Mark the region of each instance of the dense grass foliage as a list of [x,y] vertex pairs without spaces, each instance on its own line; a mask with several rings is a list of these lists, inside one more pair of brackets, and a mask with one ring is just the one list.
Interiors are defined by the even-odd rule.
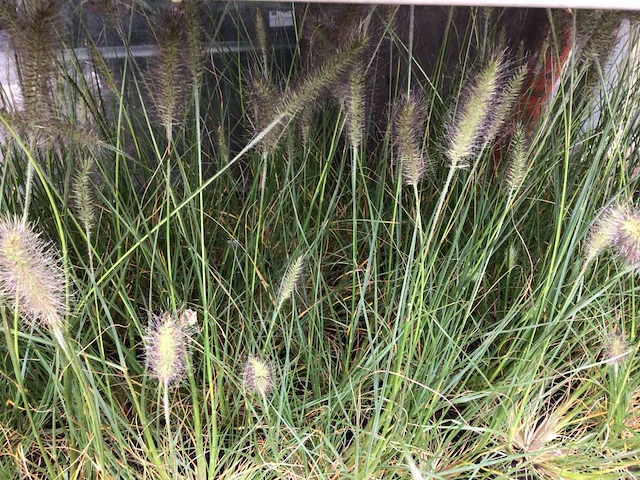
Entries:
[[[153,28],[162,56],[111,63],[89,42],[94,76],[82,76],[82,65],[71,53],[53,70],[37,50],[54,44],[15,34],[17,56],[28,72],[23,108],[6,108],[1,115],[4,139],[0,169],[0,312],[4,342],[0,347],[0,478],[78,479],[351,478],[634,478],[640,471],[640,370],[637,366],[640,251],[640,215],[634,205],[638,181],[638,66],[633,48],[621,60],[616,84],[607,83],[605,57],[585,54],[574,18],[553,15],[547,42],[537,60],[501,43],[496,11],[471,10],[467,30],[446,32],[434,71],[425,72],[413,51],[413,34],[404,40],[393,20],[396,13],[413,25],[414,9],[359,8],[328,49],[319,37],[318,17],[298,11],[296,32],[318,32],[286,62],[278,61],[264,23],[236,24],[239,33],[248,32],[256,45],[246,53],[206,54],[202,48],[217,40],[215,23],[202,30],[196,2],[186,0],[158,15],[139,6]],[[547,57],[560,64],[556,94],[541,100],[538,118],[521,117],[527,82]],[[36,0],[5,8],[4,23],[54,17],[49,0]],[[114,13],[111,25],[128,45],[128,26]],[[372,92],[389,100],[382,115],[373,115]],[[558,59],[566,31],[574,48],[567,60]],[[220,24],[238,18],[229,3]],[[52,36],[48,22],[28,30]],[[452,55],[459,55],[453,72],[446,67]],[[451,50],[454,35],[461,48]],[[639,45],[632,27],[630,42]]]

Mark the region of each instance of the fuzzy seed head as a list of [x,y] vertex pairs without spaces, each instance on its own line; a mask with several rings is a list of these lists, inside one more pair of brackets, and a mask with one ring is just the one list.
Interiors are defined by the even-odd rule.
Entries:
[[[279,97],[281,93],[277,85],[267,78],[258,70],[255,70],[249,74],[249,81],[248,88],[250,99],[250,121],[253,127],[254,135],[260,134],[274,119]],[[269,152],[276,148],[284,129],[282,125],[277,125],[262,139],[261,146],[263,152]]]
[[620,204],[602,211],[597,222],[590,232],[586,246],[586,265],[602,251],[608,247],[613,247],[618,256],[630,267],[634,269],[636,273],[640,273],[640,213],[632,204]]
[[305,255],[300,255],[290,264],[283,278],[276,301],[276,310],[280,309],[286,300],[288,300],[292,295],[301,278],[305,262]]
[[512,75],[503,91],[498,95],[491,119],[489,119],[488,124],[483,134],[485,142],[492,141],[502,129],[505,123],[511,116],[514,108],[521,95],[524,82],[528,71],[526,65],[521,67]]
[[640,272],[640,214],[633,208],[629,206],[625,210],[617,223],[616,234],[613,239],[613,243],[617,249],[619,254],[627,264],[638,272]]
[[84,157],[81,161],[73,183],[73,199],[76,212],[81,223],[88,235],[92,230],[94,225],[95,219],[93,192],[93,187],[91,179],[91,173],[93,166],[93,162],[90,157]]
[[606,336],[603,347],[603,351],[604,361],[609,364],[619,364],[628,359],[631,352],[631,348],[626,338],[617,326],[613,331]]
[[35,232],[31,226],[15,218],[2,218],[0,222],[0,293],[8,300],[17,304],[21,314],[35,322],[40,322],[50,328],[60,329],[64,314],[65,284],[57,254],[51,246],[41,240],[39,234]]
[[185,18],[186,28],[187,54],[186,62],[193,81],[198,84],[204,69],[205,53],[204,46],[202,40],[202,27],[200,21],[200,15],[198,7],[200,0],[185,0],[182,4],[182,11]]
[[395,124],[395,141],[398,158],[402,169],[403,178],[405,185],[417,185],[424,174],[427,164],[423,153],[422,142],[424,134],[426,117],[426,110],[423,99],[417,94],[413,92],[402,97]]
[[145,339],[145,355],[147,367],[150,373],[159,383],[168,385],[179,382],[183,377],[186,367],[186,359],[197,320],[197,314],[191,310],[185,310],[184,312],[171,314],[167,311],[159,315],[152,315],[152,319],[147,329]]
[[359,149],[363,139],[365,126],[365,68],[363,63],[359,60],[349,72],[345,87],[341,97],[342,109],[346,116],[346,124],[348,135],[352,148]]
[[336,81],[345,71],[355,63],[362,53],[367,43],[367,38],[354,34],[354,38],[347,42],[336,50],[334,54],[325,61],[320,67],[313,70],[295,87],[285,92],[280,102],[282,106],[278,109],[282,116],[294,117],[307,105],[315,101],[323,91]]
[[604,250],[612,245],[614,240],[618,234],[618,226],[623,217],[624,213],[621,206],[607,208],[600,213],[596,222],[590,231],[587,240],[585,250],[585,264],[589,264],[593,260]]
[[264,21],[263,14],[260,8],[257,8],[255,15],[255,31],[261,56],[261,67],[263,75],[267,80],[269,77],[268,40],[267,32]]
[[513,243],[510,243],[508,248],[506,258],[507,256],[507,264],[510,271],[519,265],[520,257],[520,253],[517,246]]
[[474,154],[482,142],[484,133],[488,126],[488,122],[491,121],[503,80],[502,79],[504,67],[504,55],[501,53],[494,56],[476,78],[475,82],[472,86],[467,88],[466,100],[450,129],[450,142],[447,154],[452,168],[463,168],[468,166],[467,161]]
[[181,13],[173,9],[165,9],[160,15],[156,29],[158,55],[156,64],[153,70],[152,86],[151,91],[153,100],[155,104],[158,118],[167,131],[180,122],[187,103],[187,67],[184,52],[187,41],[186,37],[184,17]]
[[272,370],[269,364],[265,361],[253,355],[250,355],[247,360],[244,371],[243,382],[245,389],[249,391],[263,396],[267,395],[273,386],[273,379]]
[[63,31],[59,4],[54,0],[36,0],[15,2],[4,0],[0,5],[0,22],[10,35],[20,68],[20,86],[24,101],[25,116],[30,127],[46,125],[55,117],[55,107],[53,99],[53,83],[57,73],[57,49],[60,43],[60,32]]
[[512,139],[509,151],[509,164],[506,177],[508,190],[511,192],[518,190],[525,178],[528,164],[526,133],[523,126],[518,124],[516,131]]

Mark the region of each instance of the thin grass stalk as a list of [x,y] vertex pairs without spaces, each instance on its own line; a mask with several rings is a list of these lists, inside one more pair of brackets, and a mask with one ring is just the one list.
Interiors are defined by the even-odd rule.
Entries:
[[[22,221],[23,225],[26,225],[28,218],[29,210],[32,197],[32,186],[34,179],[34,172],[35,174],[34,166],[32,162],[35,161],[30,157],[27,162],[27,168],[25,184],[25,188],[23,210]],[[32,153],[34,151],[35,143],[35,139],[31,133],[29,143],[29,149]],[[1,121],[5,122],[4,117]]]
[[351,316],[349,326],[347,354],[346,358],[350,358],[352,348],[354,343],[357,317],[357,302],[356,295],[359,285],[358,279],[359,275],[358,250],[358,213],[357,209],[358,205],[357,188],[357,172],[359,160],[359,152],[356,145],[351,145],[351,179],[352,201],[352,219],[351,226],[352,232],[351,239],[352,247],[351,251],[352,257],[352,266],[353,270],[352,275]]
[[165,378],[162,384],[163,410],[165,422],[166,436],[166,442],[168,442],[168,453],[167,457],[168,467],[172,473],[172,478],[178,478],[178,460],[176,454],[176,449],[174,444],[174,440],[171,427],[171,421],[169,401],[169,387],[168,380]]
[[407,96],[409,96],[412,88],[412,81],[413,57],[414,30],[415,7],[412,3],[409,7],[409,41],[408,50],[409,58],[408,62],[407,81]]
[[[203,310],[203,324],[208,327],[208,316],[209,312],[207,270],[208,259],[205,238],[204,201],[202,189],[198,196],[198,218],[199,232],[201,275],[200,284],[201,288],[200,293]],[[194,413],[194,425],[196,444],[198,479],[204,480],[206,473],[206,465],[203,438],[202,423],[200,417],[200,401],[199,390],[196,386],[192,368],[188,368],[192,400],[192,406]],[[200,88],[201,84],[199,76],[194,78],[192,89],[192,95],[194,99],[194,110],[196,133],[196,151],[198,167],[198,184],[202,185],[204,181],[201,134],[200,104]],[[214,431],[210,437],[211,447],[211,455],[217,457],[217,447],[216,416],[215,413],[212,417]],[[209,383],[213,385],[213,380],[209,377]],[[207,372],[211,372],[211,368],[207,368]],[[207,331],[204,336],[207,337]]]

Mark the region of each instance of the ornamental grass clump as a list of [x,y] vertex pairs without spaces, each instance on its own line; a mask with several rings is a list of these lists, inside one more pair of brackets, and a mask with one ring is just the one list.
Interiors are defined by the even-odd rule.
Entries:
[[32,322],[41,324],[49,328],[57,338],[62,338],[63,319],[65,315],[65,282],[57,252],[51,245],[43,241],[31,225],[15,218],[5,217],[0,220],[0,292],[7,301],[14,304],[22,316]]

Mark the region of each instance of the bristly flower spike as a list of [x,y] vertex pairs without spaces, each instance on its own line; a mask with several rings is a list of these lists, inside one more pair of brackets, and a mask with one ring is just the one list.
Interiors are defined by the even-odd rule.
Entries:
[[250,392],[258,394],[265,397],[270,391],[273,386],[273,376],[271,366],[265,361],[254,355],[250,355],[247,360],[243,375],[243,384],[245,389]]
[[617,234],[618,225],[622,215],[620,207],[608,207],[599,214],[595,223],[589,232],[586,243],[585,249],[585,268],[589,264],[604,250],[612,245],[613,240]]
[[523,84],[527,74],[527,65],[517,68],[517,70],[509,80],[507,85],[504,89],[498,96],[495,107],[493,108],[492,117],[489,119],[487,127],[483,135],[485,142],[489,142],[496,138],[507,121],[511,116],[514,108],[522,93]]
[[300,255],[290,264],[283,278],[276,301],[276,311],[279,311],[282,306],[292,295],[301,278],[305,262],[305,255]]
[[[168,136],[171,137],[171,133],[173,127],[178,124],[186,106],[187,94],[186,86],[187,80],[187,68],[185,64],[184,51],[186,43],[185,21],[182,13],[173,9],[165,9],[160,15],[156,29],[158,59],[153,72],[154,76],[152,80],[153,88],[151,92],[156,108],[158,117]],[[172,143],[170,137],[167,142]]]
[[617,218],[615,234],[612,239],[612,243],[616,248],[619,254],[630,268],[631,267],[638,273],[640,273],[640,213],[631,205],[624,205],[617,213]]
[[528,165],[528,149],[526,131],[519,122],[516,127],[515,132],[512,138],[509,150],[509,163],[506,176],[506,181],[509,192],[513,192],[519,189],[525,178]]
[[39,322],[48,327],[56,334],[56,338],[61,334],[65,312],[65,281],[57,252],[48,244],[40,239],[40,234],[35,232],[32,226],[15,218],[1,218],[0,223],[0,293],[10,301],[14,302],[23,316],[34,322]]
[[401,100],[400,107],[396,116],[395,127],[395,141],[397,153],[405,185],[417,186],[425,171],[427,162],[423,153],[422,143],[424,135],[426,118],[426,109],[422,97],[412,91],[411,93],[403,96]]
[[617,365],[628,359],[631,352],[631,347],[625,335],[620,330],[616,324],[612,331],[606,335],[603,345],[603,359],[607,364]]
[[346,118],[346,125],[348,137],[352,148],[356,151],[361,145],[363,140],[365,129],[365,65],[359,60],[348,73],[346,83],[344,87],[341,100]]
[[467,160],[474,155],[483,140],[483,135],[492,119],[503,81],[504,61],[504,53],[498,53],[493,56],[487,65],[477,76],[473,85],[467,88],[466,99],[463,103],[461,108],[449,130],[450,143],[446,153],[450,163],[450,168],[467,168]]
[[186,360],[193,334],[196,328],[197,320],[197,313],[188,309],[182,312],[172,314],[165,312],[160,315],[153,315],[146,332],[144,340],[146,365],[150,373],[161,384],[166,386],[177,383],[183,379],[186,367]]
[[621,204],[608,208],[600,214],[597,221],[589,234],[585,250],[585,268],[600,252],[609,247],[613,247],[615,251],[630,268],[634,269],[636,273],[640,273],[640,212],[630,204]]

